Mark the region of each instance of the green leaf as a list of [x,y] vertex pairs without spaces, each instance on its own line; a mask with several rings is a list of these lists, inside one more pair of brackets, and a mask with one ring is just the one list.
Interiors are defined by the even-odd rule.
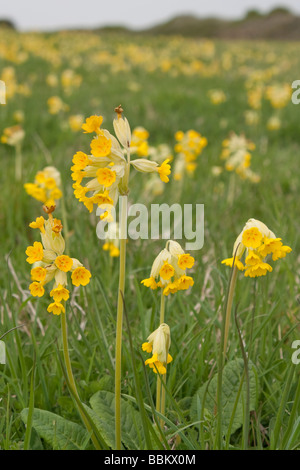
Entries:
[[[114,393],[102,390],[93,395],[90,400],[91,406],[95,414],[92,417],[106,442],[110,447],[115,448],[115,412],[114,408],[115,404]],[[141,450],[146,449],[141,418],[139,412],[127,401],[121,398],[121,418],[122,442],[125,448]]]
[[[236,405],[237,396],[239,392],[240,385],[244,370],[244,363],[242,359],[237,359],[228,362],[224,368],[223,373],[222,400],[222,423],[223,433],[227,432],[235,408],[235,414],[232,423],[231,434],[243,425],[243,409],[246,402],[246,382],[244,377],[242,389]],[[217,384],[217,375],[215,375],[208,386],[204,407],[213,417],[215,414],[216,406]],[[205,392],[207,386],[207,382],[201,386],[193,397],[190,413],[193,420],[196,420],[200,415],[199,404],[201,409]],[[255,367],[251,362],[249,365],[250,391],[250,411],[255,408],[257,393],[257,389]]]
[[[55,414],[48,411],[38,409],[34,409],[33,415],[32,426],[40,437],[55,450],[79,450],[84,448],[88,440],[88,433],[78,424],[67,420]],[[22,420],[26,425],[28,416],[28,408],[22,410],[21,415]]]

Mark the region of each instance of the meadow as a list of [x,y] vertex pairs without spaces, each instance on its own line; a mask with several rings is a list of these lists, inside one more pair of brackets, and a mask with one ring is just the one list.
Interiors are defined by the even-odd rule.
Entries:
[[[205,204],[204,246],[191,254],[195,261],[189,272],[193,280],[189,288],[165,296],[165,321],[171,330],[170,363],[161,385],[165,396],[165,409],[155,410],[158,376],[145,363],[149,356],[141,347],[160,324],[161,289],[148,289],[140,282],[149,277],[153,260],[165,248],[167,240],[128,240],[125,281],[124,307],[121,362],[121,448],[126,449],[208,450],[217,449],[300,449],[300,366],[292,358],[294,341],[299,340],[299,186],[300,176],[299,107],[291,102],[291,83],[300,77],[299,45],[295,42],[218,41],[87,32],[21,33],[2,30],[0,45],[0,79],[6,84],[6,104],[0,105],[1,165],[0,219],[1,255],[0,286],[0,339],[5,343],[6,363],[0,365],[0,448],[6,450],[81,449],[112,449],[117,448],[115,430],[115,361],[119,267],[118,251],[113,254],[96,235],[97,216],[75,198],[71,171],[73,155],[80,151],[88,153],[92,135],[83,131],[82,126],[90,116],[103,116],[102,127],[113,134],[114,109],[121,104],[137,142],[133,158],[157,160],[160,166],[167,159],[172,168],[168,183],[131,169],[129,183],[128,204]],[[40,202],[27,193],[23,185],[34,182],[37,173],[50,165],[60,172],[59,188],[63,195],[58,199],[54,217],[62,220],[63,233],[69,252],[91,272],[88,285],[77,287],[69,282],[70,297],[59,316],[47,311],[50,300],[48,285],[44,296],[33,296],[29,286],[32,281],[25,251],[39,239],[39,231],[28,226],[40,216],[46,217]],[[268,258],[273,270],[252,278],[239,271],[234,292],[226,351],[223,357],[225,318],[233,270],[221,262],[233,256],[234,243],[249,218],[261,221],[293,251],[277,261]],[[66,338],[62,338],[62,318],[67,321],[70,362],[78,394],[74,390],[66,357]],[[181,147],[190,130],[189,139],[204,139],[197,153],[190,143],[190,154]],[[231,161],[228,149],[236,136],[240,136]],[[6,130],[13,126],[17,137],[12,143]]]

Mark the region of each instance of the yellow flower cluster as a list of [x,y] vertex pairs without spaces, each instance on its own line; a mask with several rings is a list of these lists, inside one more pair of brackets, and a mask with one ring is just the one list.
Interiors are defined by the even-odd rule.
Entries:
[[262,103],[263,91],[263,87],[260,85],[253,86],[255,87],[249,89],[247,93],[248,97],[248,103],[251,108],[255,110],[257,110],[261,109]]
[[109,252],[110,257],[117,257],[120,255],[120,251],[119,247],[120,243],[118,236],[119,230],[119,225],[116,221],[111,221],[108,225],[107,231],[106,234],[105,242],[103,246],[103,250]]
[[145,365],[149,365],[149,366],[153,371],[155,373],[160,372],[158,373],[162,375],[166,374],[166,365],[170,363],[173,360],[171,355],[169,353],[169,349],[171,344],[170,329],[168,325],[163,322],[155,331],[151,333],[147,339],[147,342],[142,343],[142,350],[148,353],[152,353],[152,357],[145,361]]
[[62,111],[67,111],[69,110],[69,106],[65,103],[62,100],[59,96],[52,96],[47,100],[48,110],[50,114],[57,114]]
[[214,105],[218,105],[226,101],[227,100],[226,95],[223,90],[219,89],[213,89],[208,91],[208,95],[212,104]]
[[250,169],[251,161],[251,156],[250,151],[255,150],[255,144],[252,142],[246,139],[244,135],[236,135],[235,133],[231,133],[230,137],[228,139],[224,140],[222,144],[223,148],[221,155],[221,159],[226,160],[225,167],[226,171],[234,171],[243,179],[247,179],[252,182],[256,183],[260,181],[260,177]]
[[[82,126],[84,133],[96,133],[90,144],[91,151],[89,155],[79,150],[73,157],[72,175],[74,192],[75,197],[84,204],[91,213],[95,204],[103,209],[105,218],[109,211],[110,207],[117,204],[119,195],[128,194],[128,178],[131,165],[138,171],[146,173],[158,173],[162,182],[169,182],[168,177],[171,171],[168,158],[159,166],[156,162],[145,159],[130,160],[130,154],[134,148],[131,145],[131,131],[127,119],[122,117],[122,111],[119,106],[116,110],[118,117],[113,122],[116,138],[107,130],[101,128],[103,116],[90,116]],[[89,180],[83,187],[82,180],[89,177]],[[127,159],[124,155],[123,148],[127,153]]]
[[25,189],[28,194],[33,197],[47,206],[51,207],[56,205],[56,201],[62,197],[62,192],[60,188],[61,184],[61,179],[59,171],[55,167],[49,166],[36,173],[34,183],[27,183],[23,185]]
[[175,132],[175,138],[177,142],[174,149],[177,154],[175,166],[174,171],[174,179],[178,181],[182,179],[184,173],[186,170],[188,174],[192,175],[196,169],[197,165],[196,161],[198,156],[202,153],[203,148],[207,146],[207,139],[195,130],[188,130],[187,132],[179,131]]
[[[234,259],[235,260],[235,264],[238,269],[245,272],[245,277],[257,277],[266,275],[266,273],[272,271],[272,266],[266,262],[267,255],[272,255],[272,260],[275,261],[285,257],[287,253],[291,252],[293,250],[288,246],[284,246],[280,238],[276,238],[275,234],[263,223],[254,219],[249,219],[242,231],[236,240],[233,249],[233,257],[223,260],[222,264],[232,267]],[[240,260],[245,253],[245,264]]]
[[44,286],[54,279],[54,284],[50,294],[53,300],[46,310],[56,315],[66,312],[62,301],[67,301],[69,296],[67,273],[71,273],[72,284],[76,286],[82,285],[85,286],[89,283],[91,276],[90,272],[82,265],[78,259],[72,258],[64,254],[65,246],[65,242],[61,232],[63,227],[59,219],[53,218],[52,214],[54,207],[45,209],[49,216],[47,221],[42,215],[28,225],[34,229],[39,229],[42,242],[35,241],[33,245],[27,247],[26,252],[27,257],[26,261],[30,264],[35,266],[31,270],[31,276],[32,282],[29,287],[31,294],[36,297],[41,297],[45,294],[45,290]]
[[146,129],[140,126],[133,129],[132,133],[131,148],[132,153],[136,153],[137,155],[141,157],[145,157],[149,155],[149,142],[148,144],[149,133]]
[[14,126],[8,127],[3,130],[3,134],[1,137],[1,143],[2,143],[15,147],[21,144],[25,136],[25,132],[21,126],[20,125],[16,125]]
[[68,68],[63,71],[61,75],[61,83],[64,90],[67,94],[70,94],[74,88],[77,88],[81,85],[82,81],[82,77],[73,70]]
[[271,85],[266,88],[266,97],[270,102],[273,108],[279,109],[285,107],[290,101],[292,92],[291,85],[286,83],[287,84],[281,84]]
[[175,293],[180,290],[186,290],[191,286],[193,286],[194,282],[192,277],[186,275],[186,270],[192,268],[194,264],[194,258],[189,254],[185,253],[179,243],[169,240],[166,245],[166,248],[162,250],[154,260],[149,278],[145,279],[141,282],[144,286],[149,287],[153,290],[159,287],[163,289],[163,295],[167,296],[171,293]]
[[[18,95],[29,96],[31,93],[30,89],[28,85],[24,83],[18,83],[15,70],[13,66],[8,66],[3,68],[0,77],[1,80],[8,85],[6,89],[6,99],[9,100],[12,98],[16,95]],[[5,32],[2,29],[1,33]]]

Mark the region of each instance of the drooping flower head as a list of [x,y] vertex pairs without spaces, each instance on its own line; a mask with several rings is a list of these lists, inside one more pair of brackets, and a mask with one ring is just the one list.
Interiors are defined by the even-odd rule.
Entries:
[[238,135],[234,133],[231,133],[230,137],[224,140],[222,144],[223,148],[221,155],[221,159],[225,160],[225,170],[234,172],[233,171],[241,177],[241,179],[247,179],[252,182],[256,183],[260,181],[260,176],[254,173],[250,167],[251,163],[251,155],[250,151],[254,151],[256,145],[252,142],[246,139],[244,135]]
[[[232,267],[234,258],[236,267],[240,270],[243,271],[246,277],[257,277],[265,275],[273,270],[272,266],[266,262],[268,257],[272,257],[273,262],[283,258],[293,250],[288,246],[283,245],[281,238],[276,238],[275,234],[263,223],[255,219],[249,219],[245,225],[242,231],[235,241],[233,249],[233,257],[223,260],[222,264]],[[241,260],[244,254],[244,264]]]
[[161,251],[155,259],[152,266],[150,277],[141,281],[143,285],[152,289],[162,288],[163,292],[163,295],[167,296],[171,293],[175,293],[180,290],[186,290],[194,284],[194,281],[192,277],[186,275],[186,270],[192,268],[194,264],[194,258],[183,250],[179,243],[171,240],[166,243],[166,248]]
[[1,137],[1,143],[2,143],[15,147],[21,144],[25,136],[25,132],[23,128],[19,125],[15,125],[15,126],[5,128],[3,131],[3,135]]
[[61,184],[61,179],[59,171],[55,167],[51,166],[47,166],[42,170],[37,172],[35,176],[34,183],[27,183],[23,185],[27,193],[28,194],[44,204],[49,207],[56,206],[58,200],[62,197]]
[[145,365],[149,365],[149,366],[153,371],[155,373],[159,372],[162,375],[166,374],[166,365],[172,361],[172,357],[169,353],[169,349],[171,344],[170,328],[166,323],[162,323],[156,330],[149,335],[146,342],[142,344],[142,349],[148,353],[152,353],[152,357],[145,361]]
[[174,149],[177,154],[174,170],[174,180],[181,180],[186,171],[189,175],[193,175],[196,169],[197,165],[197,157],[201,154],[203,149],[207,144],[207,139],[198,132],[192,129],[184,133],[183,131],[177,131],[175,134],[176,144]]
[[132,153],[136,153],[139,157],[145,157],[149,155],[149,142],[148,144],[149,133],[146,129],[141,126],[140,126],[133,129],[132,134],[131,147]]
[[266,97],[270,102],[273,108],[278,109],[285,107],[290,101],[292,92],[291,84],[285,83],[283,84],[277,84],[271,85],[266,88]]
[[108,130],[101,128],[103,120],[103,116],[92,116],[86,119],[82,127],[85,133],[96,133],[90,144],[91,150],[89,154],[79,151],[73,156],[72,176],[73,182],[74,194],[77,199],[84,204],[91,213],[95,205],[102,208],[105,214],[109,214],[109,208],[117,204],[119,195],[125,195],[129,192],[128,182],[130,167],[131,165],[138,171],[146,173],[158,173],[162,181],[169,182],[168,176],[171,172],[168,160],[164,161],[160,166],[156,162],[145,159],[130,160],[130,154],[136,152],[136,146],[131,146],[132,139],[130,126],[127,119],[122,116],[123,110],[120,106],[115,109],[118,117],[113,120],[113,125],[116,136],[115,138]]
[[89,283],[91,276],[90,272],[86,269],[78,259],[72,258],[64,254],[65,248],[65,242],[61,232],[63,227],[60,220],[53,217],[52,213],[56,207],[47,208],[45,205],[45,210],[48,214],[48,218],[46,221],[42,215],[28,225],[31,227],[40,230],[41,242],[35,241],[33,245],[27,247],[26,252],[27,257],[26,261],[34,267],[31,270],[31,276],[32,282],[29,287],[32,296],[41,297],[45,294],[45,285],[52,281],[54,281],[50,294],[53,300],[47,310],[55,315],[59,315],[65,312],[65,308],[61,301],[67,301],[69,297],[68,282],[68,273],[70,273],[72,284],[76,286],[80,285],[85,286]]

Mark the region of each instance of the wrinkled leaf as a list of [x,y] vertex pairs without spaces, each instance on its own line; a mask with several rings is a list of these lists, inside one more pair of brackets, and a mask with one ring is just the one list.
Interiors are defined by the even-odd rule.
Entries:
[[[231,418],[233,414],[236,400],[244,370],[244,363],[242,359],[237,359],[229,362],[225,365],[223,372],[222,399],[222,422],[223,432],[227,433]],[[231,434],[235,432],[243,423],[243,411],[246,400],[246,381],[244,376],[243,384],[236,408],[231,430]],[[209,412],[212,417],[215,416],[216,406],[217,384],[218,377],[217,373],[212,379],[208,387],[204,405],[204,408]],[[207,381],[199,389],[193,397],[191,408],[191,415],[192,419],[198,420],[203,401],[207,385]],[[250,389],[250,411],[255,408],[257,393],[257,389],[255,367],[251,362],[249,365]]]
[[[92,417],[106,442],[110,447],[115,448],[115,412],[114,408],[115,404],[114,395],[112,392],[102,390],[93,395],[90,400],[90,403],[94,413]],[[140,450],[145,449],[145,445],[144,436],[141,418],[139,412],[127,401],[121,398],[121,419],[122,441],[125,448],[130,449],[136,449]]]
[[[79,450],[84,448],[88,439],[88,434],[83,427],[76,423],[67,420],[55,414],[45,410],[35,409],[34,408],[32,426],[40,437],[55,450]],[[22,410],[21,415],[22,420],[26,425],[28,414],[28,408]]]

